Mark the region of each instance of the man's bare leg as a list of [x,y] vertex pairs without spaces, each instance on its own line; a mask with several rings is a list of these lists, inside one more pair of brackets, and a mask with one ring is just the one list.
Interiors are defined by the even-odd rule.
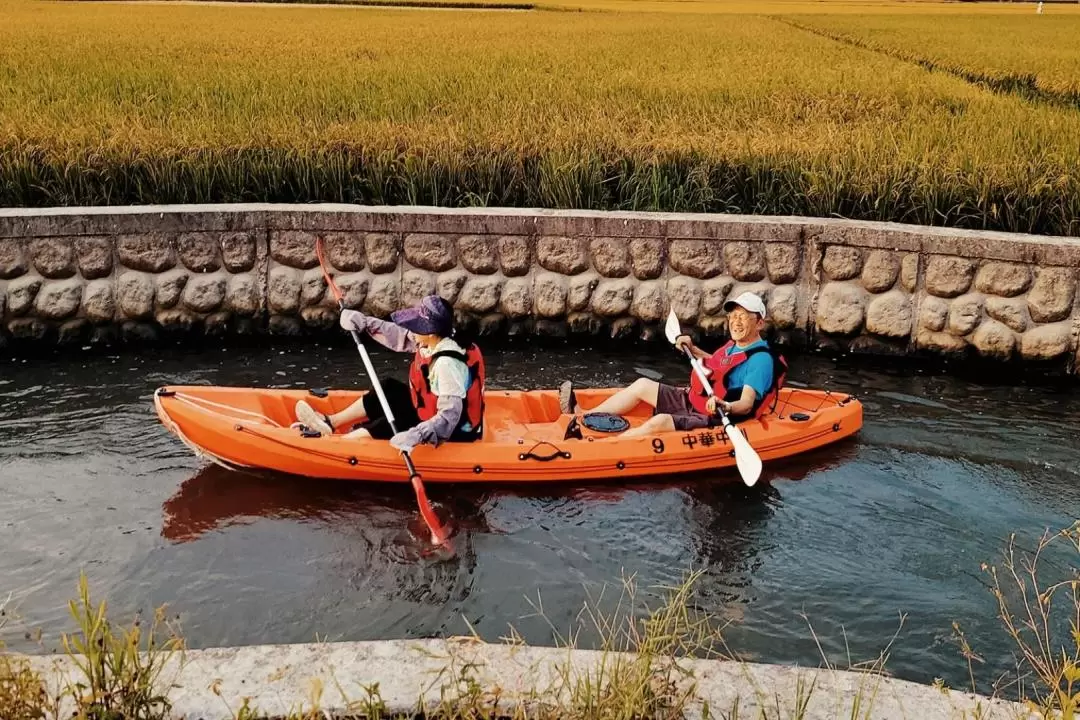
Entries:
[[594,408],[590,408],[587,412],[608,413],[622,415],[636,407],[639,403],[644,402],[655,409],[658,400],[659,384],[655,381],[645,378],[639,378],[629,386],[618,391]]
[[670,432],[675,430],[673,418],[670,414],[659,414],[652,417],[640,426],[630,429],[620,435],[625,438],[645,436],[663,432]]

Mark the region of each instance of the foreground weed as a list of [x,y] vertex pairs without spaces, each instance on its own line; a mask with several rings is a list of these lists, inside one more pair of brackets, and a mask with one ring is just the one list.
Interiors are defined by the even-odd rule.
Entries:
[[[1080,717],[1080,521],[1056,533],[1044,533],[1034,551],[1017,553],[1015,534],[1010,536],[1000,574],[997,567],[983,566],[991,577],[992,591],[998,603],[1000,619],[1019,652],[1023,671],[1029,672],[1034,678],[1032,707],[1046,716],[1069,720]],[[1039,567],[1051,547],[1063,544],[1070,553],[1075,552],[1069,566],[1048,582]]]
[[[178,635],[170,629],[165,619],[164,608],[159,608],[149,629],[144,633],[138,618],[127,628],[115,627],[106,615],[106,603],[92,604],[86,574],[80,574],[78,599],[69,603],[70,612],[80,630],[74,634],[61,636],[63,646],[83,677],[67,690],[77,708],[75,717],[79,720],[158,720],[167,716],[171,705],[159,682],[160,677],[176,653],[182,651],[183,643]],[[164,628],[166,637],[160,638]]]
[[53,715],[53,707],[40,674],[34,670],[26,659],[9,655],[0,651],[0,716],[5,720],[42,720]]
[[55,706],[48,694],[43,679],[39,673],[34,670],[25,658],[8,654],[4,651],[3,632],[11,619],[13,611],[9,610],[11,595],[0,602],[0,717],[4,720],[42,720],[55,715]]
[[[637,589],[635,576],[624,577],[613,611],[602,611],[604,591],[596,599],[589,595],[577,620],[598,637],[599,662],[591,668],[576,667],[569,661],[558,668],[559,682],[558,693],[569,717],[626,720],[634,718],[679,718],[696,696],[696,680],[681,660],[689,657],[712,658],[720,656],[723,626],[714,615],[696,608],[691,596],[703,571],[690,572],[678,585],[655,588],[662,591],[662,600],[655,609],[636,604]],[[562,635],[543,613],[542,603],[533,606],[548,623],[561,646],[572,650],[576,645],[580,630]]]
[[[663,587],[659,604],[653,608],[639,602],[635,576],[624,578],[614,602],[589,594],[571,629],[559,631],[544,612],[542,600],[532,603],[537,616],[546,620],[560,648],[576,649],[584,632],[595,637],[588,644],[600,661],[586,664],[571,656],[556,665],[552,684],[511,698],[499,687],[483,682],[481,661],[467,651],[468,644],[450,643],[451,652],[429,689],[437,688],[439,700],[430,704],[419,698],[418,717],[439,720],[678,720],[698,708],[703,717],[797,720],[821,716],[862,720],[880,716],[874,707],[897,632],[882,652],[867,661],[854,662],[848,650],[845,668],[829,659],[815,630],[806,618],[826,670],[857,671],[865,678],[852,695],[825,699],[816,674],[797,675],[788,695],[762,688],[745,662],[738,662],[754,691],[754,698],[735,698],[729,708],[713,709],[699,696],[692,658],[738,658],[727,649],[718,617],[697,607],[693,591],[703,572],[697,570],[673,587]],[[987,567],[1002,622],[1020,652],[1019,678],[1029,679],[1035,694],[1028,707],[1050,719],[1075,720],[1080,716],[1080,521],[1074,527],[1044,536],[1034,551],[1018,553],[1012,536],[1001,569]],[[82,678],[67,689],[76,720],[164,720],[171,710],[163,677],[171,658],[184,647],[172,629],[160,638],[165,612],[160,609],[145,634],[138,619],[129,628],[117,628],[108,620],[105,603],[92,603],[85,575],[80,577],[78,599],[69,605],[80,632],[61,637]],[[0,716],[5,720],[53,720],[59,705],[48,700],[42,679],[23,661],[0,653]],[[361,685],[362,695],[332,717],[372,720],[390,715],[378,684]],[[314,678],[304,706],[274,720],[326,720],[323,679]],[[1054,544],[1064,544],[1072,560],[1060,576],[1047,581],[1040,568]],[[222,697],[234,720],[266,720],[247,697],[235,708]],[[956,629],[974,691],[974,663],[981,662],[957,624]],[[988,719],[995,710],[980,697],[964,718]],[[524,644],[513,626],[508,641],[515,646]],[[0,630],[8,618],[0,602]],[[218,684],[210,688],[221,697]],[[946,694],[944,683],[934,683]]]

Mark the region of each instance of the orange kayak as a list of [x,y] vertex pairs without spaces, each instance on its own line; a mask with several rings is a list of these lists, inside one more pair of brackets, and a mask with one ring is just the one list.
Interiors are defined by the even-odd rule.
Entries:
[[[560,414],[557,390],[527,391],[487,390],[484,437],[477,442],[419,446],[410,454],[426,483],[598,481],[729,468],[735,465],[732,446],[721,427],[705,430],[659,433],[650,437],[626,438],[579,424],[581,437],[566,437],[571,416]],[[171,386],[161,388],[153,395],[157,413],[164,426],[198,454],[225,466],[265,469],[311,477],[406,483],[410,480],[401,456],[387,441],[306,436],[293,425],[295,403],[303,398],[319,412],[338,413],[367,391],[311,391],[202,386]],[[835,442],[861,430],[862,406],[853,396],[791,387],[782,390],[775,412],[760,419],[739,423],[741,430],[764,462],[794,456]],[[592,408],[616,389],[577,389],[580,405]],[[643,404],[623,417],[634,427],[650,417],[652,409]]]

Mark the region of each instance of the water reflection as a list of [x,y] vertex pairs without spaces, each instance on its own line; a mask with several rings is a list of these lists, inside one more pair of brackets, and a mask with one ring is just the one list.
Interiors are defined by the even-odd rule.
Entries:
[[[182,483],[175,493],[163,503],[161,536],[174,544],[192,542],[209,533],[262,520],[286,520],[347,533],[357,528],[378,529],[401,527],[408,529],[413,542],[407,545],[422,545],[418,540],[427,537],[417,511],[415,496],[408,486],[388,484],[384,486],[295,476],[271,471],[231,470],[209,463]],[[460,494],[440,498],[433,504],[440,517],[453,523],[455,535],[491,531],[476,505]]]

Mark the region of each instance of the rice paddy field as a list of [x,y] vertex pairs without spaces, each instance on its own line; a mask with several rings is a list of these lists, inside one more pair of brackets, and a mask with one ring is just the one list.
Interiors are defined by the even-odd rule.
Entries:
[[0,0],[0,205],[33,206],[252,201],[399,203],[729,212],[846,217],[1080,236],[1080,42],[1080,3],[1019,3],[685,0],[562,0],[520,4],[533,9],[356,7],[218,2],[68,2],[61,0]]

